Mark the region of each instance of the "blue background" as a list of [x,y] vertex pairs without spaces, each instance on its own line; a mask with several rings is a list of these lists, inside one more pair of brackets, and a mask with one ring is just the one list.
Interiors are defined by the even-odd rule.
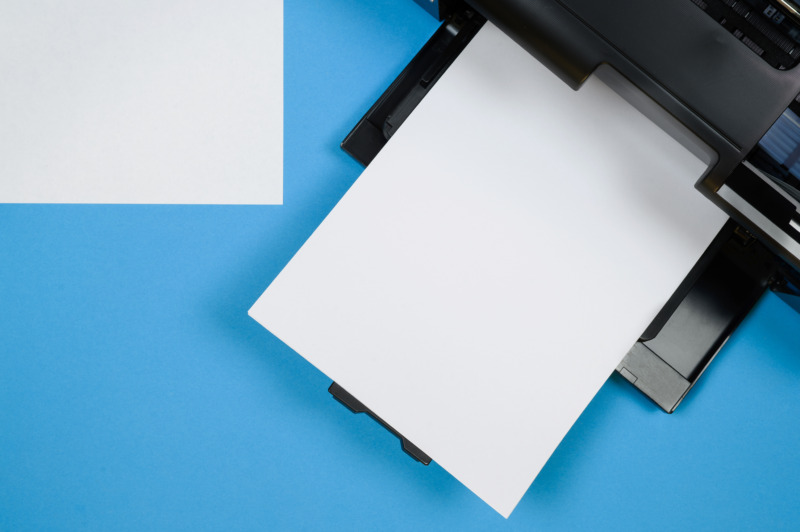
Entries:
[[308,0],[286,3],[285,205],[264,207],[0,205],[0,530],[284,529],[367,530],[788,529],[800,523],[800,425],[797,412],[800,405],[800,317],[774,295],[767,294],[674,415],[665,415],[623,380],[612,375],[563,442],[509,520],[503,519],[435,464],[424,468],[401,452],[398,441],[366,417],[353,415],[327,395],[329,380],[247,317],[246,311],[355,180],[362,169],[337,148],[342,138],[433,32],[438,24],[410,0]]

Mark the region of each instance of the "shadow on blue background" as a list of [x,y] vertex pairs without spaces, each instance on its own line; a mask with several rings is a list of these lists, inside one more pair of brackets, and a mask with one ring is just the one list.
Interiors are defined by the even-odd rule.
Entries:
[[609,379],[556,452],[509,520],[504,520],[435,464],[423,468],[401,452],[398,441],[364,416],[354,416],[327,395],[330,381],[246,316],[251,305],[360,174],[361,168],[338,149],[339,142],[436,28],[436,23],[409,0],[331,0],[286,3],[285,205],[265,207],[75,206],[0,205],[0,530],[270,529],[381,530],[764,529],[791,528],[800,518],[797,408],[800,404],[800,318],[775,296],[767,294],[675,414],[668,417],[617,376]]

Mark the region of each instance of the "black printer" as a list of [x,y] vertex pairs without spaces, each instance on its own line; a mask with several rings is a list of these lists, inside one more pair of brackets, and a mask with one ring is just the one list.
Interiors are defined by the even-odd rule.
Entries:
[[[667,412],[672,413],[765,290],[773,290],[800,312],[800,68],[800,6],[792,0],[414,0],[443,23],[441,27],[344,140],[341,147],[366,166],[488,19],[575,90],[593,73],[710,166],[695,187],[731,217],[680,286],[617,367],[618,372]],[[330,393],[355,411],[372,412],[334,383]],[[425,463],[425,455],[404,439],[404,449]]]

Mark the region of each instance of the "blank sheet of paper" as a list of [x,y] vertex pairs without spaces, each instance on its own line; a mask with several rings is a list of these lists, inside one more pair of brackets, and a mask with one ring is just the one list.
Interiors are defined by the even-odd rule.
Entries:
[[725,222],[723,214],[692,187],[706,166],[593,77],[579,92],[572,91],[495,27],[486,26],[252,308],[250,315],[374,411],[504,516],[509,515],[565,434]]
[[152,0],[77,0],[66,2],[39,0],[3,0],[0,9],[0,203],[147,203],[274,204],[282,202],[283,60],[283,0],[243,0],[231,3],[208,0],[159,2]]

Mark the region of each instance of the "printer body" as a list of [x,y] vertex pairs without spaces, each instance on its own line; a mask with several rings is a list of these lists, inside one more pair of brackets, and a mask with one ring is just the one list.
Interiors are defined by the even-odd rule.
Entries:
[[[776,292],[800,313],[800,68],[800,8],[790,0],[414,0],[443,24],[440,28],[344,140],[341,147],[366,166],[488,19],[565,82],[565,90],[578,90],[589,76],[595,75],[709,166],[694,187],[729,215],[730,219],[646,330],[634,343],[616,370],[665,411],[672,413],[766,289]],[[330,393],[354,411],[372,413],[334,382]],[[427,457],[403,439],[404,449],[421,462]]]

